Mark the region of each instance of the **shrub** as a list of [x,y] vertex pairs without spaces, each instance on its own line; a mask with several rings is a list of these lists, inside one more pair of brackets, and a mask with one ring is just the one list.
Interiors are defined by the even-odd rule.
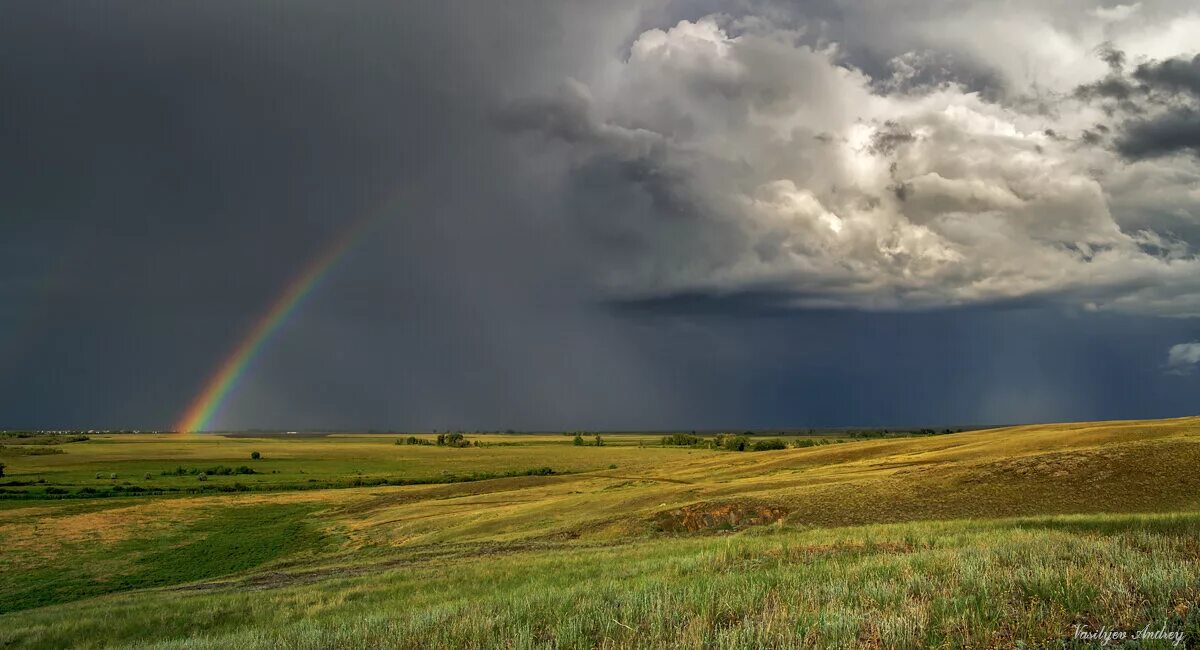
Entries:
[[110,473],[110,474],[109,478],[112,480],[116,480],[118,477],[117,473]]
[[459,448],[472,446],[470,442],[466,440],[464,435],[460,432],[454,432],[456,433],[438,434],[436,444],[439,446],[446,446],[455,447]]
[[65,489],[56,487],[48,487],[45,491],[46,494],[51,495],[66,495],[69,491]]
[[152,475],[150,472],[146,472],[144,475],[144,479],[146,480],[150,480],[152,479]]
[[815,440],[806,438],[794,441],[792,446],[796,448],[805,448],[812,447],[818,444]]
[[722,449],[730,451],[744,451],[750,446],[750,441],[749,436],[733,434],[718,434],[713,440],[712,444],[714,449]]
[[0,477],[4,477],[5,474],[4,471],[6,467],[5,463],[0,463]]
[[786,449],[786,445],[782,440],[776,439],[767,439],[765,440],[760,440],[753,443],[752,448],[753,451],[758,451],[779,450]]
[[250,457],[253,460],[257,460],[261,459],[261,455],[259,451],[255,451],[251,452]]
[[676,433],[666,436],[664,436],[661,441],[663,445],[672,446],[695,446],[700,444],[704,441],[701,437],[694,435],[682,433]]
[[605,444],[602,438],[599,434],[595,434],[593,446],[604,446]]
[[584,446],[585,442],[583,437],[581,433],[577,433],[574,435],[573,444],[575,446]]

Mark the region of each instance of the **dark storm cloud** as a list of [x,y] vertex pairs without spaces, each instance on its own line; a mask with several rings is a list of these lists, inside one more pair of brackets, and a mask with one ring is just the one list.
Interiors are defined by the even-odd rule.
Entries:
[[1131,75],[1145,90],[1147,101],[1168,106],[1159,114],[1148,118],[1131,120],[1124,125],[1124,131],[1117,143],[1119,151],[1127,157],[1135,159],[1181,152],[1191,152],[1194,156],[1200,154],[1200,54],[1189,59],[1179,58],[1140,64]]
[[1131,159],[1138,159],[1166,155],[1179,152],[1190,152],[1195,155],[1200,155],[1200,112],[1193,108],[1188,107],[1174,109],[1152,119],[1140,120],[1131,120],[1123,125],[1123,131],[1117,143],[1117,147],[1121,154]]
[[[1113,72],[1103,79],[1077,88],[1076,94],[1086,100],[1109,102],[1106,107],[1110,114],[1119,112],[1124,118],[1119,124],[1120,132],[1115,141],[1116,150],[1127,159],[1136,160],[1181,153],[1200,155],[1200,55],[1139,63],[1129,74],[1123,69],[1124,53],[1107,47],[1100,53],[1113,67]],[[1089,144],[1099,144],[1102,139],[1094,135]]]
[[[1096,123],[1022,123],[1026,68],[1043,75],[1063,53],[1039,45],[1069,41],[1083,4],[1013,3],[1001,11],[986,3],[564,2],[455,3],[216,2],[19,3],[0,10],[0,368],[0,426],[164,427],[172,422],[216,366],[287,283],[361,216],[387,205],[387,216],[334,269],[250,368],[216,425],[235,427],[683,427],[878,424],[1169,414],[1187,402],[1191,385],[1160,372],[1162,349],[1193,337],[1186,320],[1065,315],[1044,305],[1129,298],[1162,314],[1179,308],[1175,269],[1121,276],[1102,262],[1116,250],[1156,250],[1156,260],[1186,255],[1149,215],[1134,243],[1115,249],[1110,221],[1092,217],[1099,191],[1087,175],[1055,175],[1096,162],[1076,160],[1079,134]],[[1180,167],[1112,194],[1123,216],[1172,214],[1174,232],[1189,233],[1188,170]],[[885,223],[847,249],[828,249],[833,231],[886,212],[902,186],[910,222]],[[1011,266],[956,267],[923,232],[948,220],[979,261],[1011,260]],[[1052,253],[1092,259],[1078,277],[1099,277],[1124,293],[1093,291],[1057,267],[1061,258],[1028,254],[1045,240]],[[704,17],[726,15],[734,58],[706,57]],[[684,20],[674,63],[642,49]],[[1036,135],[1051,127],[1063,138],[1004,139],[987,130],[993,125]],[[996,309],[995,287],[1019,296],[1066,295],[1061,301],[1013,299]],[[1103,76],[1089,69],[1054,83],[1068,89]],[[1159,84],[1183,93],[1180,72],[1171,68]],[[878,171],[880,182],[863,191],[850,182]],[[799,121],[774,123],[798,105],[809,111]],[[1137,377],[1132,393],[1103,376]],[[907,314],[887,310],[948,305],[960,307]],[[978,166],[956,176],[967,149]],[[852,113],[868,105],[879,110],[860,121]],[[645,76],[624,76],[633,59]]]
[[1141,63],[1132,74],[1135,79],[1151,89],[1166,92],[1182,92],[1200,98],[1200,53],[1189,60],[1181,57],[1157,62]]
[[[6,372],[5,424],[167,426],[277,293],[347,226],[388,201],[391,213],[361,248],[346,258],[250,372],[218,423],[246,426],[340,425],[529,426],[579,419],[628,423],[676,413],[670,391],[644,385],[650,375],[578,294],[579,280],[545,216],[547,196],[515,194],[530,181],[515,173],[486,119],[505,92],[532,92],[588,62],[588,40],[605,35],[604,21],[624,21],[612,4],[605,13],[582,7],[474,7],[471,11],[367,1],[335,10],[324,3],[168,3],[136,4],[24,5],[4,10],[1,73],[6,91],[0,168],[5,176],[4,293],[21,317],[4,323]],[[345,371],[338,382],[322,378],[329,363]],[[573,47],[550,60],[540,54],[565,42]]]
[[1138,94],[1139,89],[1117,73],[1095,82],[1081,86],[1076,89],[1076,95],[1086,100],[1099,98],[1104,99],[1111,99],[1121,103],[1122,107],[1128,110],[1136,110],[1136,105],[1129,101]]

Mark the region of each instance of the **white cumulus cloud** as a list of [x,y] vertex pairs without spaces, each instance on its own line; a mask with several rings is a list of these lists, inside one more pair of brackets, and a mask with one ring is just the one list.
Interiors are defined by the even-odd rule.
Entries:
[[[505,113],[510,127],[537,132],[563,145],[569,156],[568,190],[583,196],[567,214],[593,244],[587,256],[601,285],[616,299],[654,299],[685,295],[760,294],[793,306],[904,309],[1022,300],[1054,301],[1091,310],[1108,309],[1182,316],[1200,316],[1200,264],[1192,238],[1200,232],[1200,209],[1195,200],[1200,170],[1196,157],[1174,156],[1129,162],[1110,146],[1111,113],[1073,93],[1076,84],[1097,80],[1107,68],[1096,48],[1123,42],[1112,21],[1133,15],[1136,5],[1076,10],[1083,27],[1066,27],[1061,15],[1039,17],[1030,10],[1010,14],[1004,32],[1014,39],[1036,38],[1036,46],[979,49],[995,39],[984,20],[972,44],[934,36],[937,21],[897,27],[896,33],[913,35],[914,48],[873,77],[847,61],[847,46],[811,37],[811,25],[779,26],[770,19],[714,15],[645,31],[595,79],[570,80],[558,94],[515,102]],[[955,79],[949,61],[965,52],[993,67],[1005,90],[984,94]],[[958,15],[954,34],[967,34],[964,23],[990,11],[984,6]],[[1180,25],[1179,15],[1168,14],[1163,24]]]
[[1191,342],[1173,345],[1168,351],[1168,357],[1166,365],[1168,372],[1179,374],[1186,374],[1195,370],[1200,361],[1200,342]]

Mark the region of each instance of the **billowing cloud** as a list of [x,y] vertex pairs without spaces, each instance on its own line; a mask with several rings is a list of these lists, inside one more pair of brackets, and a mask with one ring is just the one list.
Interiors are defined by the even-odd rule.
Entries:
[[1193,372],[1200,363],[1200,342],[1191,342],[1173,345],[1168,351],[1168,358],[1166,364],[1167,372],[1174,374],[1187,374]]
[[[1060,31],[1050,19],[1029,21],[1008,34],[1054,33],[1059,53],[1047,53],[1045,63],[1069,50],[1073,67],[1053,78],[1049,89],[1013,73],[1003,53],[991,69],[1006,91],[979,92],[957,78],[950,61],[984,54],[950,43],[897,55],[873,77],[848,61],[847,46],[811,38],[811,25],[752,16],[713,15],[644,31],[594,79],[566,81],[557,93],[514,101],[501,114],[501,124],[562,144],[568,163],[569,219],[585,237],[593,272],[609,297],[622,301],[668,300],[682,296],[758,296],[782,306],[904,309],[1030,300],[1055,302],[1086,309],[1200,316],[1200,264],[1192,240],[1178,233],[1200,222],[1195,198],[1200,169],[1195,158],[1140,155],[1131,161],[1131,149],[1180,142],[1184,126],[1160,120],[1112,125],[1113,102],[1130,101],[1143,85],[1156,97],[1191,92],[1191,64],[1181,59],[1142,63],[1126,75],[1126,56],[1138,50],[1142,23],[1114,35],[1112,23],[1135,12],[1115,9],[1092,15],[1094,33]],[[1161,186],[1146,193],[1134,176]],[[1174,119],[1189,118],[1172,103]]]
[[1137,2],[1130,4],[1120,4],[1109,7],[1096,7],[1088,13],[1093,16],[1102,20],[1115,22],[1118,21],[1126,20],[1141,8],[1141,2]]

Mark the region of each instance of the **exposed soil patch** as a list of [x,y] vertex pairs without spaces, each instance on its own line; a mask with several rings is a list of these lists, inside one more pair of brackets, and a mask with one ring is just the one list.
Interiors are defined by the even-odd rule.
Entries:
[[737,501],[718,503],[700,503],[660,512],[654,515],[653,520],[654,527],[663,532],[674,533],[688,533],[736,530],[746,527],[769,524],[781,519],[789,513],[789,509],[775,505],[753,502]]

